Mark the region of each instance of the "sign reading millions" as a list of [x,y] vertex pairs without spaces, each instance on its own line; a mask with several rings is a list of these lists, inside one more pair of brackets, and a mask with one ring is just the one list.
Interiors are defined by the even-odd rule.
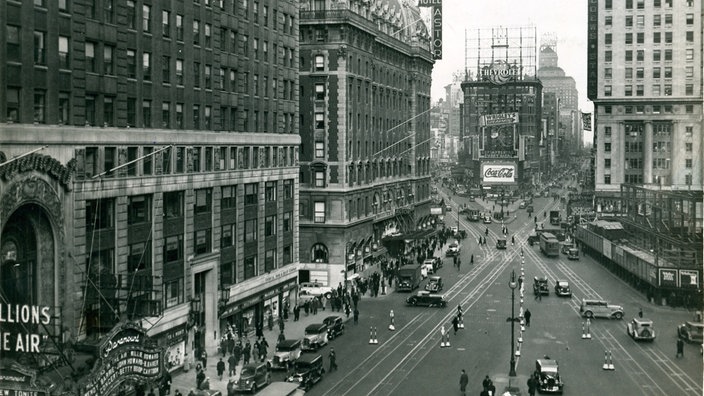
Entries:
[[34,327],[37,325],[47,325],[51,322],[50,308],[46,306],[25,305],[11,304],[0,304],[0,330],[0,348],[0,352],[5,352],[40,353],[39,346],[44,336],[40,334],[25,332],[16,332],[4,330],[15,327],[23,329]]

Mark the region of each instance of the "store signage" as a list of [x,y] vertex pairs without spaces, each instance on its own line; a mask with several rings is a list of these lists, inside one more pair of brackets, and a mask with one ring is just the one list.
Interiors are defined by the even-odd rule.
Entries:
[[497,85],[502,85],[508,82],[517,80],[520,76],[520,68],[516,65],[511,65],[505,61],[498,60],[491,64],[484,66],[480,71],[480,75],[483,81],[487,81]]
[[112,394],[119,385],[128,379],[150,382],[156,382],[161,376],[163,372],[163,349],[148,337],[144,329],[133,323],[123,323],[111,331],[100,346],[99,360],[90,375],[86,377],[80,386],[80,394],[86,396],[94,396]]
[[515,150],[482,150],[481,153],[481,157],[484,158],[513,158],[517,157],[517,151]]
[[599,7],[599,0],[588,0],[588,26],[587,49],[587,97],[593,101],[598,99],[599,75],[599,58],[598,54],[599,50],[599,15],[598,11]]
[[433,215],[441,215],[443,214],[442,209],[443,208],[437,207],[431,207],[430,210],[430,214]]
[[699,271],[695,270],[687,270],[679,269],[679,277],[680,287],[685,288],[699,288]]
[[27,330],[38,325],[48,325],[51,319],[50,308],[46,306],[7,304],[0,304],[0,346],[0,352],[40,353],[39,345],[46,336],[41,334],[33,333],[26,331],[13,331],[13,329],[22,329]]
[[516,169],[514,164],[483,164],[482,167],[483,182],[498,183],[511,183],[515,182],[516,174]]
[[670,287],[677,287],[677,269],[659,269],[659,286]]
[[442,59],[442,0],[419,0],[418,7],[432,7],[432,56],[434,60]]
[[480,126],[494,126],[501,125],[518,124],[519,120],[519,116],[518,112],[511,112],[507,113],[489,114],[480,116]]
[[49,394],[44,390],[39,388],[36,383],[36,371],[24,368],[17,365],[17,367],[6,368],[0,369],[0,395],[5,396],[45,396]]

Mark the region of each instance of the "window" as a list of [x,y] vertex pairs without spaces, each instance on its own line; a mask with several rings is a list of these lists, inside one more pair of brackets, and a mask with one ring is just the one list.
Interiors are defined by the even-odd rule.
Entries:
[[252,255],[254,256],[249,256],[244,258],[244,279],[246,280],[255,277],[257,273],[256,268],[257,270],[257,255]]
[[659,32],[654,32],[653,35],[653,43],[655,43],[657,44],[661,42],[661,33]]
[[34,31],[34,65],[46,65],[46,33],[44,32]]
[[136,54],[135,50],[129,49],[126,50],[127,76],[129,78],[136,78]]
[[237,186],[226,186],[222,188],[221,201],[221,209],[225,210],[226,209],[236,209],[236,192]]
[[324,223],[326,218],[325,207],[325,202],[314,202],[314,222],[317,223]]
[[625,44],[633,44],[633,33],[626,33],[625,36]]
[[147,81],[151,81],[151,54],[148,52],[144,52],[143,55],[142,66],[143,80]]
[[277,200],[277,182],[273,181],[271,182],[266,182],[265,185],[265,201],[268,202],[272,202]]
[[316,141],[315,144],[315,158],[324,158],[324,142],[320,141]]
[[637,50],[636,53],[636,61],[640,62],[644,61],[644,50]]
[[234,224],[228,224],[221,227],[220,248],[226,248],[234,245]]
[[685,137],[690,138],[692,138],[693,134],[693,127],[691,126],[686,126],[685,131]]
[[[254,96],[258,96],[259,94],[259,76],[258,74],[254,74],[253,77],[253,94]],[[256,125],[257,125],[256,121],[255,124]]]
[[665,25],[672,25],[672,21],[673,19],[672,14],[665,14]]
[[151,268],[151,240],[129,245],[129,251],[127,261],[129,273],[133,273],[136,271],[143,270]]
[[183,41],[184,32],[183,17],[184,16],[176,14],[176,39],[179,41]]
[[604,143],[604,151],[607,152],[611,152],[611,143]]
[[685,151],[691,153],[693,150],[693,144],[691,143],[685,143]]
[[644,33],[640,32],[636,34],[636,43],[639,44],[643,44],[644,42]]
[[103,52],[104,52],[103,63],[104,75],[114,75],[114,55],[115,47],[108,45],[104,45]]
[[59,36],[58,46],[59,64],[59,69],[70,69],[69,54],[69,37]]
[[604,168],[608,169],[611,168],[611,159],[607,158],[605,159],[604,160]]
[[659,50],[653,50],[653,61],[658,62],[661,60],[661,51]]
[[325,127],[324,113],[320,112],[316,112],[315,115],[315,129],[324,129]]
[[245,243],[257,241],[257,220],[256,218],[254,219],[245,220],[244,241]]
[[162,105],[162,128],[166,129],[170,128],[170,102],[163,102]]
[[6,27],[6,51],[7,61],[19,62],[21,53],[20,50],[20,29],[18,26],[8,25]]
[[109,126],[115,126],[114,117],[114,97],[105,97],[103,103],[103,119],[104,125]]
[[143,150],[143,174],[146,175],[151,175],[152,173],[152,159],[151,155],[153,151],[154,150],[150,147],[144,147]]
[[604,183],[607,184],[611,184],[611,175],[604,175]]
[[314,171],[315,186],[318,187],[325,187],[325,172],[323,171]]
[[633,51],[631,50],[626,50],[625,53],[625,61],[632,61],[633,59]]
[[665,43],[670,44],[671,44],[673,39],[673,35],[671,31],[667,31],[666,33],[665,31]]
[[607,80],[608,79],[612,78],[612,68],[608,67],[610,68],[604,68],[604,76]]
[[127,6],[126,17],[127,27],[130,29],[135,29],[136,25],[136,12],[135,1],[133,0],[127,0]]
[[640,67],[636,68],[636,78],[639,79],[643,79],[644,77],[644,69],[643,67]]
[[694,94],[693,84],[685,84],[685,95],[690,96]]
[[625,26],[628,27],[632,27],[633,25],[633,16],[631,15],[627,15],[625,18]]
[[200,63],[198,62],[194,62],[193,65],[194,86],[194,87],[199,89],[200,85]]
[[95,44],[91,42],[85,42],[85,64],[86,72],[91,72],[96,73],[95,48]]
[[291,179],[287,179],[283,181],[283,189],[284,199],[293,199],[293,180]]
[[211,228],[201,230],[196,230],[194,233],[194,255],[202,254],[210,252],[212,250],[211,235]]
[[686,49],[686,55],[685,59],[689,61],[693,60],[694,50],[690,48],[691,49]]
[[210,106],[205,106],[204,113],[205,123],[205,127],[208,131],[212,129],[212,107]]
[[283,213],[283,225],[282,223],[283,232],[291,232],[292,230],[292,223],[291,221],[292,217],[292,213],[293,212],[289,211]]
[[605,0],[605,9],[609,10],[612,9],[612,0]]
[[694,23],[694,14],[690,13],[686,14],[686,24],[689,25],[693,25]]
[[277,221],[276,215],[272,215],[270,216],[266,216],[265,219],[265,228],[264,232],[266,237],[272,236],[276,235]]
[[292,246],[288,245],[283,247],[282,259],[282,263],[283,265],[290,264],[293,262],[291,251],[291,247]]
[[686,34],[686,42],[691,43],[695,42],[694,41],[694,32],[692,31],[687,31]]
[[113,200],[109,199],[102,199],[98,200],[86,200],[86,214],[85,212],[86,228],[88,230],[96,230],[112,228],[114,227],[114,217]]
[[165,192],[163,196],[163,214],[165,219],[170,219],[179,218],[183,217],[184,213],[184,195],[183,191],[175,191],[173,192]]
[[209,187],[204,189],[199,189],[195,190],[195,199],[194,212],[197,214],[211,212],[212,210],[212,191]]
[[612,52],[611,50],[607,50],[606,52],[605,50],[604,56],[605,62],[611,62],[612,60]]
[[629,67],[630,68],[625,68],[625,78],[628,79],[632,79],[633,77],[633,69]]
[[612,127],[610,126],[605,126],[604,129],[604,133],[605,137],[610,137],[612,133]]
[[184,79],[183,60],[181,59],[177,59],[176,62],[176,84],[182,86],[184,83]]
[[608,15],[610,16],[605,16],[605,26],[612,26],[613,22],[612,21],[612,16]]
[[317,71],[324,71],[324,55],[315,55],[314,62],[314,70]]
[[205,65],[204,68],[204,72],[205,88],[208,89],[212,89],[212,69],[211,65]]
[[268,272],[273,270],[276,269],[276,249],[270,249],[265,251],[265,271]]
[[169,308],[175,306],[184,302],[184,296],[183,277],[177,279],[168,281],[165,280],[163,285],[164,289],[164,307]]
[[70,94],[66,92],[59,92],[58,109],[58,121],[60,125],[66,125],[70,124]]
[[664,68],[664,77],[667,78],[672,78],[672,67],[668,67],[670,66]]
[[34,90],[34,110],[33,121],[36,123],[42,124],[46,123],[46,90]]
[[111,25],[114,21],[114,3],[113,5],[114,0],[103,0],[103,14],[104,22],[107,23],[111,23]]
[[85,15],[87,18],[94,19],[96,18],[96,0],[87,0],[84,2],[85,8]]
[[691,169],[692,167],[692,159],[685,159],[685,168],[687,169]]
[[685,69],[685,77],[688,78],[692,78],[694,75],[694,70],[692,66],[686,66]]
[[685,105],[685,113],[688,114],[693,114],[693,109],[694,109],[693,105]]
[[659,67],[654,67],[652,73],[654,79],[658,79],[661,78],[661,68]]
[[204,27],[205,46],[208,48],[211,47],[212,29],[212,25],[208,23],[206,23]]
[[144,33],[148,33],[151,32],[151,6],[147,5],[143,5],[142,14],[142,28]]
[[194,18],[192,27],[193,35],[193,44],[196,45],[200,45],[200,24],[199,20],[195,19]]
[[636,96],[643,96],[644,94],[644,85],[636,85]]
[[152,104],[151,100],[143,100],[142,105],[142,126],[146,128],[151,128],[152,126]]
[[633,7],[633,0],[626,0],[625,4],[625,8],[628,9],[632,9]]
[[258,183],[249,183],[245,185],[244,205],[254,205],[258,203]]
[[141,195],[139,196],[130,196],[127,210],[128,212],[128,224],[130,225],[143,223],[151,221],[151,208],[150,197],[146,195]]
[[96,117],[95,119],[96,111],[96,105],[95,101],[96,99],[94,95],[88,95],[88,93],[85,97],[85,120],[88,125],[96,125]]
[[173,263],[179,261],[183,259],[183,239],[181,235],[172,236],[165,238],[164,251],[163,255],[165,263]]
[[606,45],[611,45],[612,43],[612,34],[610,33],[606,33],[604,37],[604,41]]
[[604,88],[604,96],[611,96],[612,94],[612,86],[608,85],[605,85]]

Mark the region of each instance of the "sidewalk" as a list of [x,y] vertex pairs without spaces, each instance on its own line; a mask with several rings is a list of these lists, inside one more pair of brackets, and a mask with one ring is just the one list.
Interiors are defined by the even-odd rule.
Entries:
[[[352,314],[348,319],[343,311],[332,311],[328,302],[323,310],[319,310],[317,314],[306,314],[301,310],[299,321],[293,321],[293,313],[289,312],[289,319],[285,321],[284,332],[287,339],[298,339],[303,338],[305,328],[310,324],[321,323],[325,317],[332,315],[340,315],[345,323],[352,319]],[[222,355],[218,351],[218,347],[209,347],[207,351],[208,357],[205,369],[206,377],[210,377],[210,389],[220,391],[222,396],[227,396],[227,385],[230,378],[239,379],[243,364],[241,359],[237,366],[235,376],[227,377],[228,355],[222,359],[226,365],[226,370],[222,380],[218,379],[216,365]],[[171,395],[178,389],[185,396],[187,396],[189,391],[196,388],[196,369],[192,367],[186,373],[182,368],[172,373],[172,382]],[[279,333],[278,324],[270,331],[266,327],[263,331],[264,337],[269,344],[267,359],[271,358],[275,350],[275,345]],[[360,275],[366,278],[370,277],[373,272],[381,272],[378,265],[370,265]],[[394,287],[386,286],[386,294],[380,294],[375,298],[383,298],[394,292]],[[360,300],[374,298],[367,292]],[[250,343],[254,344],[255,338],[250,337]]]

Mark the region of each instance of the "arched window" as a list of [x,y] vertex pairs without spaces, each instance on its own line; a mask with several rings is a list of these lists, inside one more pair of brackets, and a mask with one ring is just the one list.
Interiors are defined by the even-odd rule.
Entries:
[[318,243],[312,246],[311,253],[311,257],[313,262],[318,263],[328,263],[329,256],[327,247],[324,244]]

